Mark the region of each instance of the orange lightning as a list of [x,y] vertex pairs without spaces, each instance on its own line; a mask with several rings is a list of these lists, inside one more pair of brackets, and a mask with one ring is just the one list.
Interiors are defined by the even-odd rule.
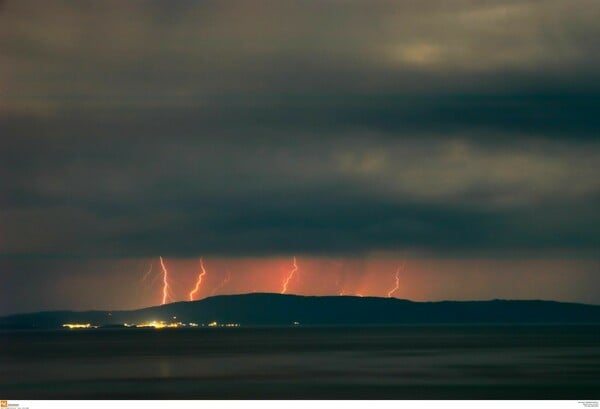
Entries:
[[194,294],[198,292],[199,289],[202,282],[203,278],[207,273],[203,263],[203,259],[201,257],[200,259],[200,272],[198,276],[196,284],[193,290],[189,293],[189,297],[190,301],[194,301]]
[[400,285],[399,286],[400,279],[399,274],[401,270],[401,267],[398,267],[395,274],[395,287],[390,290],[387,295],[388,298],[391,298],[393,293],[397,291],[398,290]]
[[168,272],[164,263],[162,256],[159,257],[161,266],[163,273],[163,292],[162,305],[166,304],[169,292],[168,277]]
[[150,266],[149,270],[145,273],[142,279],[142,281],[145,281],[148,277],[151,272],[152,272],[153,268],[153,263],[151,263]]
[[[340,284],[342,284],[343,273],[342,275],[338,275],[338,277],[336,281],[336,287],[340,287]],[[345,291],[344,286],[341,286],[341,288],[338,293],[339,297],[340,296],[344,295]],[[343,263],[339,263],[339,265],[343,265]]]
[[283,284],[282,291],[281,289],[281,294],[285,294],[287,291],[288,285],[290,281],[298,270],[297,261],[295,255],[293,258],[293,269],[291,270]]

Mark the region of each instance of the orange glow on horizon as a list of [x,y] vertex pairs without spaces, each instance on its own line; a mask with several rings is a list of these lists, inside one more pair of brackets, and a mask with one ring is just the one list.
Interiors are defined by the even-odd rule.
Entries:
[[282,291],[281,289],[281,294],[285,294],[287,292],[288,286],[290,281],[298,270],[297,261],[295,255],[293,258],[293,269],[291,270],[283,284]]
[[194,301],[194,295],[198,292],[204,277],[207,273],[203,263],[203,259],[201,257],[200,259],[200,272],[198,275],[196,283],[194,288],[189,294],[189,299],[190,301]]
[[[420,259],[410,254],[370,255],[336,258],[303,254],[296,256],[298,270],[288,283],[286,294],[295,294],[303,296],[343,296],[386,297],[395,286],[395,272],[399,266],[399,289],[389,295],[393,297],[417,301],[492,299],[496,298],[527,299],[543,298],[564,301],[578,300],[592,303],[595,298],[574,298],[570,271],[576,271],[578,280],[585,284],[586,291],[592,292],[592,282],[598,271],[598,261],[528,259],[516,261],[477,259]],[[199,255],[180,257],[170,255],[162,256],[162,264],[158,255],[142,259],[138,258],[115,260],[100,259],[84,263],[78,262],[70,268],[91,272],[72,276],[57,276],[57,287],[64,290],[64,306],[73,309],[129,310],[160,305],[164,297],[165,304],[175,301],[189,301],[189,293],[196,283],[199,270]],[[283,281],[291,274],[293,260],[291,256],[249,256],[239,257],[207,255],[203,258],[205,267],[211,273],[204,277],[198,292],[194,296],[196,300],[211,295],[259,293],[281,293]],[[153,267],[145,282],[141,281],[152,261]],[[232,277],[224,286],[220,286],[226,279],[229,271]],[[528,281],[520,279],[526,276]]]

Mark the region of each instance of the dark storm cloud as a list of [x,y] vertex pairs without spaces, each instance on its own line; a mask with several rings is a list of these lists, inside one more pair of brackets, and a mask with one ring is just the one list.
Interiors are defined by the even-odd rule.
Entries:
[[0,14],[0,93],[1,254],[6,257],[44,255],[105,256],[279,253],[283,252],[348,253],[414,248],[434,253],[471,252],[502,254],[518,251],[594,253],[598,245],[600,220],[595,210],[599,196],[600,75],[597,70],[600,8],[596,1],[500,2],[196,2],[8,2]]

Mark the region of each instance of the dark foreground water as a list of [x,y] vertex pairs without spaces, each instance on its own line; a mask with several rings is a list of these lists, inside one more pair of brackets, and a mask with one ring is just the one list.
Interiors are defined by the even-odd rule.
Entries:
[[253,398],[308,399],[380,399],[597,399],[600,395],[600,326],[422,326],[387,328],[256,328],[165,330],[104,330],[25,332],[0,332],[0,396],[4,399],[77,398],[121,398],[154,399],[160,398],[219,399]]

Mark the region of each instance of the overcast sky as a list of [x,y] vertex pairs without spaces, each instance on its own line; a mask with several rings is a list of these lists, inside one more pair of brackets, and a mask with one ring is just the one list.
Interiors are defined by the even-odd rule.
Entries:
[[[45,308],[87,307],[94,288],[110,271],[130,286],[158,255],[178,261],[182,271],[188,260],[218,258],[223,266],[251,259],[259,266],[294,256],[364,265],[357,274],[390,276],[389,268],[373,271],[376,263],[412,259],[414,283],[429,273],[444,281],[444,269],[475,275],[478,286],[433,294],[429,299],[495,297],[494,288],[506,288],[496,295],[510,298],[514,277],[539,284],[515,288],[515,298],[549,298],[600,303],[600,141],[600,4],[597,0],[545,1],[106,1],[0,1],[0,285],[11,290],[0,298],[0,313]],[[127,294],[105,288],[106,307],[123,308],[152,303],[152,298],[127,299]],[[326,263],[311,263],[313,274],[332,275]],[[550,264],[562,280],[544,279],[543,271]],[[406,296],[426,299],[430,293],[407,288]],[[72,284],[86,277],[86,291]],[[311,293],[305,282],[297,292]],[[48,286],[60,276],[61,287]]]

